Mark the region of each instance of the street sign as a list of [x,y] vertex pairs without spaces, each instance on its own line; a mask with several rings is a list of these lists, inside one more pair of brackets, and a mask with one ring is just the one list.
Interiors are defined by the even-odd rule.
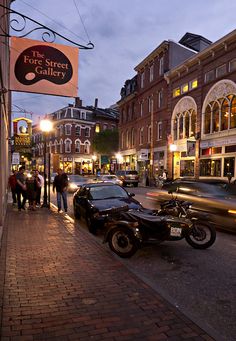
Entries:
[[20,153],[19,152],[15,152],[13,153],[12,154],[12,164],[19,165],[20,163]]

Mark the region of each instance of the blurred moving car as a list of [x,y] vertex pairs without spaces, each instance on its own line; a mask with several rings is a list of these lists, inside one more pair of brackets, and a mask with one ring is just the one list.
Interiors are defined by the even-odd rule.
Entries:
[[159,203],[170,199],[170,194],[167,192],[176,192],[178,199],[192,202],[192,209],[198,211],[199,214],[202,214],[203,218],[211,222],[220,228],[226,230],[233,232],[236,232],[236,184],[229,184],[223,181],[209,181],[197,180],[177,179],[173,181],[165,183],[161,189],[148,193],[148,197],[154,199]]
[[87,183],[91,182],[91,179],[80,175],[68,175],[68,192],[71,193],[75,192],[79,188],[83,185]]
[[116,175],[122,182],[124,187],[129,184],[131,184],[135,187],[138,187],[139,180],[139,176],[137,171],[133,170],[119,170],[121,171],[117,171]]
[[90,232],[94,232],[99,227],[103,226],[104,221],[104,217],[102,216],[102,212],[107,209],[114,208],[126,207],[130,209],[139,209],[143,208],[139,202],[133,198],[134,194],[128,193],[125,189],[118,185],[110,183],[101,183],[89,183],[81,186],[79,190],[74,194],[73,201],[74,216],[77,218],[85,217]]
[[100,177],[98,179],[103,182],[109,182],[120,185],[122,186],[123,182],[123,181],[119,179],[116,175],[105,174],[105,175],[98,176]]

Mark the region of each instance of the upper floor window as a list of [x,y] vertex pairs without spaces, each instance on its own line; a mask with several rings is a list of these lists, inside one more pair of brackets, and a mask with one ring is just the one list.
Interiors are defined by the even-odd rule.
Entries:
[[191,109],[190,109],[183,112],[179,112],[175,117],[172,123],[173,127],[173,130],[174,140],[177,140],[187,138],[194,136],[195,136],[196,132],[196,114],[195,110]]
[[75,151],[76,153],[80,153],[80,142],[81,141],[77,140],[75,142]]
[[236,70],[236,58],[232,59],[229,63],[229,71],[231,72]]
[[71,151],[71,145],[72,141],[70,139],[66,139],[65,142],[65,153],[70,153]]
[[71,125],[67,124],[65,126],[65,135],[71,135]]
[[181,92],[181,90],[179,86],[177,89],[176,87],[173,91],[173,97],[175,97],[180,96]]
[[143,101],[141,101],[140,106],[140,115],[142,118],[143,114]]
[[164,57],[162,56],[159,61],[159,75],[163,75],[164,71]]
[[90,148],[89,142],[87,140],[84,145],[84,152],[85,154],[89,154]]
[[64,135],[63,134],[63,125],[61,125],[60,128],[60,136]]
[[146,73],[142,72],[140,77],[141,77],[140,85],[142,89],[144,86],[144,84],[145,74]]
[[98,124],[96,124],[95,128],[95,132],[98,133],[100,132],[100,125]]
[[198,84],[198,80],[196,79],[195,79],[189,82],[189,90],[191,90],[197,88]]
[[152,82],[153,81],[154,73],[154,65],[152,64],[149,69],[149,81]]
[[80,126],[76,126],[75,129],[75,134],[76,136],[80,136],[81,134],[81,127]]
[[227,73],[227,68],[226,64],[224,64],[216,68],[216,77],[221,77]]
[[189,87],[188,83],[186,83],[182,85],[181,88],[181,93],[185,93],[189,91]]
[[89,128],[85,128],[85,137],[90,137],[90,129]]
[[153,100],[152,96],[149,96],[148,101],[148,113],[149,113],[153,112]]
[[205,73],[205,83],[209,82],[215,79],[215,70],[213,70],[215,69],[211,70]]
[[139,143],[141,146],[144,142],[144,131],[143,126],[141,129],[140,127],[139,136]]
[[162,140],[162,122],[158,122],[157,125],[157,140]]
[[158,93],[157,104],[158,108],[161,108],[163,104],[163,90],[160,90]]
[[86,112],[85,111],[81,111],[80,113],[80,117],[82,120],[86,120]]

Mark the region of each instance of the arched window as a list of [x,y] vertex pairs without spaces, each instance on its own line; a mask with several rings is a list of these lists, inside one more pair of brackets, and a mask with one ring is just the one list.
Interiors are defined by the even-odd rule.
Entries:
[[178,133],[178,117],[176,116],[173,123],[173,128],[174,140],[177,140],[178,138],[177,131]]
[[185,127],[185,136],[187,139],[190,135],[189,136],[190,124],[190,114],[187,110],[187,112],[185,112],[185,123],[184,121],[185,125],[184,123]]
[[88,141],[85,141],[84,146],[84,152],[85,154],[89,154],[90,150],[90,145]]
[[222,104],[221,111],[221,129],[219,130],[227,130],[229,126],[229,111],[230,111],[228,99],[226,98],[225,98]]
[[236,96],[233,96],[233,98],[231,102],[230,118],[230,129],[236,128]]
[[141,129],[140,127],[139,138],[139,143],[141,146],[144,142],[144,131],[143,126]]
[[211,121],[211,107],[212,106],[208,105],[205,112],[204,123],[204,134],[208,134],[210,133]]
[[218,102],[214,102],[212,108],[212,133],[220,131],[219,130],[219,106]]
[[75,127],[75,134],[76,136],[80,136],[81,134],[81,127],[77,125]]
[[76,153],[80,153],[80,143],[81,145],[80,140],[76,140],[75,143],[75,151]]
[[191,124],[190,131],[190,137],[193,136],[195,136],[196,132],[196,114],[195,110],[192,110],[191,113],[191,122],[190,126]]
[[183,125],[184,123],[183,118],[183,114],[181,114],[179,118],[179,139],[183,139]]
[[70,153],[71,151],[71,147],[72,141],[70,139],[66,139],[65,142],[65,153]]

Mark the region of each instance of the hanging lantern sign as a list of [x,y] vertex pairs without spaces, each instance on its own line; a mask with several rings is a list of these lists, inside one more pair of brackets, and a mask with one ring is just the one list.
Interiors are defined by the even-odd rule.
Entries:
[[78,97],[78,55],[79,49],[74,47],[38,41],[23,38],[11,37],[10,58],[11,64],[10,75],[10,89],[14,91],[28,92],[52,95],[74,97]]

